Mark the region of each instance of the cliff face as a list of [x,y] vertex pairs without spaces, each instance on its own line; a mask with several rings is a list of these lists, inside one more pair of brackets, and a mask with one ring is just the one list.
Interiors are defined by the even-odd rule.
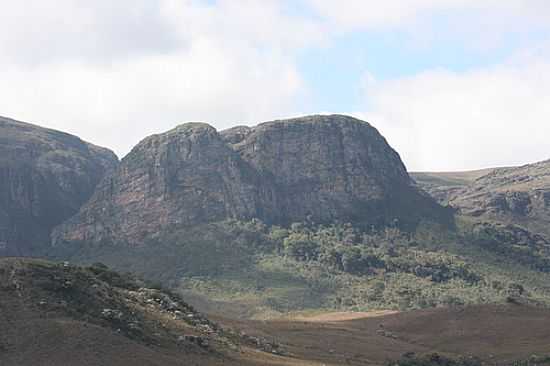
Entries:
[[187,123],[163,134],[150,136],[137,145],[122,161],[117,171],[102,181],[93,197],[78,214],[55,231],[54,242],[59,239],[97,242],[105,240],[135,243],[163,230],[201,222],[215,221],[230,217],[248,217],[255,209],[255,174],[221,138],[213,127],[200,123]]
[[367,123],[346,116],[312,116],[290,120],[269,122],[252,128],[238,127],[218,133],[215,129],[206,124],[188,123],[164,134],[152,136],[141,142],[121,163],[116,172],[102,181],[93,197],[78,214],[56,230],[53,236],[54,243],[78,241],[99,242],[103,241],[139,244],[165,231],[196,224],[232,218],[243,219],[258,218],[268,223],[281,224],[309,220],[314,222],[349,221],[366,225],[399,222],[405,225],[415,225],[419,219],[448,217],[447,213],[430,198],[422,194],[414,187],[398,155],[375,129]]
[[5,118],[0,118],[0,255],[33,255],[41,252],[49,243],[51,229],[76,213],[82,204],[89,199],[98,183],[107,171],[115,169],[118,159],[111,151],[87,143],[72,135]]
[[[269,197],[264,197],[268,211],[265,216],[276,222],[285,222],[302,221],[309,216],[314,221],[328,222],[336,220],[347,221],[376,220],[375,216],[385,215],[380,209],[389,208],[402,193],[412,199],[419,194],[411,187],[409,177],[399,156],[387,143],[377,130],[364,122],[346,116],[315,116],[289,120],[264,123],[250,130],[243,139],[231,145],[264,179],[272,185],[275,195],[270,203]],[[387,213],[391,215],[401,216],[397,212]]]

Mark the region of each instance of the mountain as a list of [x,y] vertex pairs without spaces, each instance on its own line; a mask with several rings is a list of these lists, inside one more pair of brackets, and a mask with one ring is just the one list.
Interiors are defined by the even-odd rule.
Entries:
[[49,238],[51,229],[76,213],[82,204],[88,200],[94,191],[97,184],[107,172],[114,169],[118,162],[117,157],[109,150],[85,142],[74,136],[61,132],[6,118],[0,117],[0,256],[11,255],[35,255],[44,251],[49,245]]
[[54,244],[77,242],[98,243],[121,243],[132,246],[141,245],[159,235],[195,225],[231,219],[247,220],[259,219],[268,224],[286,225],[306,221],[315,223],[350,222],[363,227],[393,225],[413,229],[423,220],[431,220],[451,225],[451,214],[414,186],[400,158],[375,128],[365,122],[347,116],[334,115],[330,116],[314,116],[264,123],[252,128],[240,127],[220,132],[205,123],[187,123],[165,133],[148,137],[137,145],[121,162],[115,172],[104,179],[89,202],[72,218],[56,229],[53,238]]

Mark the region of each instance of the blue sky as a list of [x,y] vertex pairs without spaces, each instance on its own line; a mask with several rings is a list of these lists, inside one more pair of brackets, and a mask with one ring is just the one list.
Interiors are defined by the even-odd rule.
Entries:
[[222,130],[237,124],[253,125],[271,119],[316,113],[346,113],[366,120],[379,129],[401,156],[410,170],[459,170],[521,164],[550,158],[546,136],[550,135],[550,3],[544,0],[279,0],[131,0],[109,1],[59,0],[54,3],[30,0],[18,2],[0,0],[0,80],[0,115],[25,120],[74,133],[87,140],[113,149],[122,157],[145,135],[161,132],[185,121],[205,121]]
[[[367,72],[380,81],[396,79],[418,74],[424,71],[436,69],[445,69],[457,72],[466,72],[470,70],[498,65],[506,61],[522,50],[550,40],[550,31],[540,28],[505,31],[498,37],[506,38],[486,48],[472,46],[469,39],[461,39],[449,33],[448,16],[442,15],[430,17],[430,28],[434,30],[425,44],[417,40],[407,30],[358,30],[344,33],[333,38],[327,46],[308,48],[301,52],[298,59],[299,71],[311,89],[313,95],[311,108],[315,110],[342,111],[353,111],[361,109],[364,102],[361,87],[361,80]],[[308,17],[316,16],[302,3],[299,14]]]

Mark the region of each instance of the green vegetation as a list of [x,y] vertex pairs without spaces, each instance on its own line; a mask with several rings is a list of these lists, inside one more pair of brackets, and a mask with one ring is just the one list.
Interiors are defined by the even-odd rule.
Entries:
[[[503,240],[507,235],[502,227],[480,225],[458,220],[458,231],[450,232],[438,226],[423,224],[415,233],[403,232],[395,227],[366,231],[358,229],[349,224],[337,224],[326,226],[296,223],[287,228],[266,225],[257,219],[248,222],[230,221],[199,226],[183,231],[177,231],[139,247],[120,247],[107,245],[90,249],[72,247],[71,260],[90,263],[101,261],[120,270],[140,273],[145,278],[179,290],[191,302],[208,312],[218,312],[233,316],[265,318],[285,313],[312,310],[366,311],[380,309],[408,310],[442,306],[456,306],[473,304],[519,302],[545,306],[550,303],[550,293],[546,288],[550,275],[538,263],[547,260],[540,243],[534,245],[528,237],[526,247],[533,249],[530,255],[518,256],[515,251],[520,246],[515,240]],[[496,234],[500,249],[495,251],[490,238]]]

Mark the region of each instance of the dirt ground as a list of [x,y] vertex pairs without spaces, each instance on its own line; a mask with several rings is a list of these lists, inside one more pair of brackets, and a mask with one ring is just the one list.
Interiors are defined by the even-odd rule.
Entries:
[[451,356],[475,356],[490,362],[506,363],[521,359],[525,359],[534,354],[541,355],[550,355],[550,310],[516,305],[502,306],[490,306],[486,305],[457,309],[442,308],[401,313],[375,314],[340,313],[314,317],[313,320],[245,321],[219,320],[251,334],[257,334],[281,343],[285,346],[295,359],[314,361],[328,365],[380,365],[391,359],[396,359],[408,352],[414,352],[418,354],[435,352]]
[[7,316],[7,309],[0,309],[0,364],[4,366],[54,366],[66,365],[99,366],[103,365],[122,366],[130,365],[161,366],[202,365],[206,366],[229,365],[317,366],[324,365],[380,365],[391,359],[396,359],[406,352],[427,353],[436,352],[449,355],[473,355],[484,359],[502,363],[526,358],[533,354],[543,355],[550,354],[550,310],[511,305],[505,307],[481,306],[464,309],[436,309],[394,314],[327,314],[304,320],[242,321],[215,319],[225,325],[240,329],[248,335],[258,335],[282,344],[287,353],[285,358],[246,348],[231,354],[183,353],[168,349],[147,346],[133,341],[111,330],[69,319],[17,319]]

